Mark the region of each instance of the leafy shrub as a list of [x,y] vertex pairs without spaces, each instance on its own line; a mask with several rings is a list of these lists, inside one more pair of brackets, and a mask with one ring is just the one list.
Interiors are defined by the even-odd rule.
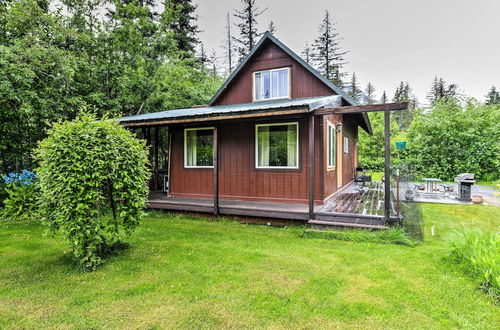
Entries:
[[7,185],[13,184],[24,185],[32,185],[35,181],[37,178],[36,174],[32,172],[25,169],[24,169],[19,173],[10,173],[6,176],[4,178],[4,183]]
[[413,121],[408,132],[408,149],[407,155],[411,160],[417,173],[422,176],[436,177],[445,180],[452,180],[458,173],[474,173],[477,179],[496,179],[500,170],[500,132],[500,106],[485,106],[471,100],[464,106],[454,99],[437,102],[434,107],[416,117]]
[[370,242],[386,244],[395,244],[411,246],[416,245],[416,242],[411,239],[403,228],[396,227],[392,227],[386,230],[375,231],[359,230],[339,230],[317,231],[310,231],[304,232],[303,237],[308,238],[316,238],[333,239],[345,241],[364,242]]
[[360,157],[359,162],[359,167],[361,167],[364,169],[377,172],[381,172],[385,170],[384,169],[385,159],[382,157]]
[[466,272],[476,279],[484,290],[500,302],[500,234],[496,233],[476,231],[465,231],[460,233],[457,238],[453,243],[451,255],[452,260],[460,264]]
[[74,256],[85,269],[91,270],[103,262],[103,257],[139,225],[148,194],[147,181],[149,177],[148,163],[148,154],[144,142],[134,138],[132,133],[122,127],[115,121],[105,119],[97,121],[92,117],[85,115],[73,121],[55,124],[48,132],[48,137],[39,144],[39,148],[36,152],[36,157],[40,164],[37,170],[41,192],[41,211],[51,230],[55,232],[61,230],[70,242]]
[[8,194],[6,190],[7,186],[2,179],[1,181],[0,179],[0,208],[3,207],[4,203],[4,201],[8,196]]
[[4,182],[3,190],[7,196],[3,201],[4,207],[1,211],[2,218],[16,220],[25,220],[32,219],[38,215],[38,207],[37,202],[39,194],[38,188],[35,182],[37,178],[35,174],[25,169],[23,169],[21,173],[10,173],[4,177],[3,184]]
[[[359,151],[359,166],[369,170],[378,172],[383,171],[384,167],[385,141],[385,131],[384,127],[385,123],[383,112],[376,112],[368,114],[371,122],[373,134],[371,136],[363,130],[359,129],[359,141],[358,145]],[[399,140],[399,138],[396,139],[400,131],[398,125],[392,116],[390,122],[391,140],[392,146],[395,141]],[[397,150],[393,147],[391,147],[391,159],[395,159],[397,155]]]

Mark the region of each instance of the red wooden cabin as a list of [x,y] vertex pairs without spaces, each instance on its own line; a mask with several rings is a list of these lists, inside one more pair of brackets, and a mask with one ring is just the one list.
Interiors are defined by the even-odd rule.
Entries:
[[[168,155],[163,176],[168,183],[168,192],[152,194],[149,207],[250,216],[310,220],[318,217],[317,210],[338,192],[352,183],[357,165],[358,133],[360,128],[371,134],[371,126],[366,112],[355,101],[270,34],[266,33],[211,99],[208,106],[173,110],[127,117],[119,119],[125,126],[141,128],[152,143],[155,172],[152,190],[160,189],[161,174],[158,158],[159,145],[168,145]],[[159,127],[168,127],[168,135],[158,135]],[[364,221],[376,225],[381,221]]]

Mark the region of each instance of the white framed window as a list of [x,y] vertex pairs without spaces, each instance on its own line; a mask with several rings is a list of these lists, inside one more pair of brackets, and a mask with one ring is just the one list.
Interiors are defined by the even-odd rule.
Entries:
[[256,124],[256,133],[255,152],[256,168],[287,169],[299,169],[299,127],[298,122],[290,122],[291,123]]
[[214,149],[213,142],[214,142],[213,135],[213,127],[204,127],[202,128],[188,128],[184,129],[184,164],[185,168],[213,168]]
[[288,98],[290,97],[290,68],[282,68],[263,71],[254,72],[254,83],[253,87],[254,93],[254,101],[258,101],[271,99]]
[[343,147],[344,153],[346,153],[347,154],[349,150],[349,139],[346,137],[344,137],[343,142]]
[[335,149],[336,143],[336,130],[334,125],[328,122],[327,139],[327,155],[328,159],[327,162],[328,168],[334,168],[335,166],[335,153],[336,147]]

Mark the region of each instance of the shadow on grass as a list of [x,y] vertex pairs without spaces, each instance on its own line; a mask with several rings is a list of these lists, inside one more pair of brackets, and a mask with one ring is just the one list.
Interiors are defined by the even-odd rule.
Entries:
[[324,230],[326,231],[306,230],[302,235],[303,238],[317,238],[346,241],[359,242],[365,242],[385,244],[392,244],[409,246],[413,247],[418,243],[409,237],[404,228],[392,227],[390,229],[377,231],[371,231],[360,229]]
[[[37,270],[40,272],[53,272],[55,268],[65,273],[78,271],[83,273],[87,272],[91,272],[82,265],[73,255],[72,251],[69,249],[58,255],[51,255],[53,257],[41,259],[37,266]],[[109,263],[120,260],[123,257],[128,255],[131,248],[131,244],[124,242],[118,242],[107,248],[102,252],[101,257],[104,262],[95,269],[97,271],[105,268]]]
[[424,237],[424,225],[422,207],[421,203],[411,202],[401,202],[401,211],[403,218],[402,224],[411,239],[421,241],[423,241]]

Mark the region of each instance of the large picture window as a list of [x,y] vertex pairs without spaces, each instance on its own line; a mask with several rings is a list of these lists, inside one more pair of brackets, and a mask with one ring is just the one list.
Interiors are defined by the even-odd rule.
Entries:
[[281,98],[289,97],[289,68],[283,68],[277,69],[264,71],[254,72],[254,100],[258,101],[261,100]]
[[213,154],[214,150],[213,145],[213,128],[200,128],[184,129],[184,149],[185,167],[190,168],[213,168]]
[[266,124],[256,125],[256,168],[298,168],[298,122],[292,123]]
[[334,168],[335,166],[335,147],[336,137],[335,126],[328,124],[327,127],[328,127],[327,136],[327,150],[328,164],[328,168]]

